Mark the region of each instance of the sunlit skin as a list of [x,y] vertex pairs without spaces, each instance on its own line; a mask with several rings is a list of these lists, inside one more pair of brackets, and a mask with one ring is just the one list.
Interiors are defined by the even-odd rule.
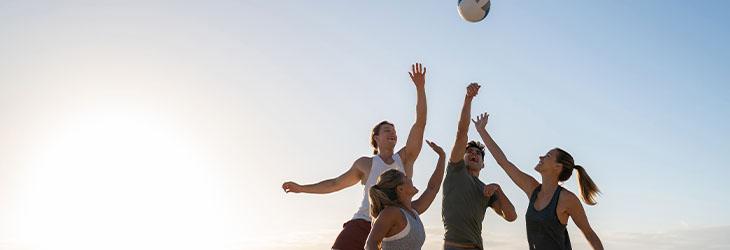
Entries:
[[426,141],[427,143],[439,156],[436,167],[423,194],[416,200],[411,200],[419,191],[413,184],[411,178],[404,178],[404,182],[396,187],[396,191],[398,198],[398,206],[390,206],[385,208],[374,221],[370,233],[366,242],[366,249],[371,250],[379,249],[379,245],[385,237],[390,237],[402,231],[406,226],[407,220],[401,212],[399,207],[405,208],[407,212],[414,210],[419,214],[424,213],[432,203],[440,189],[444,174],[445,164],[445,153],[442,148],[435,143]]
[[[413,64],[409,75],[417,91],[416,120],[411,129],[405,146],[397,152],[402,159],[406,175],[411,177],[413,173],[413,164],[420,153],[421,149],[426,122],[427,109],[425,91],[425,80],[426,68],[419,63]],[[302,185],[292,181],[288,181],[282,184],[282,189],[288,193],[302,193],[325,194],[335,192],[354,185],[359,182],[365,184],[369,175],[372,164],[373,157],[364,156],[357,159],[347,171],[339,176],[334,178],[325,180],[314,184]],[[394,126],[386,125],[381,126],[378,136],[374,136],[374,140],[378,143],[378,155],[384,160],[386,164],[392,164],[394,161],[393,156],[398,137]]]
[[[467,132],[470,124],[469,122],[471,114],[471,104],[473,99],[478,93],[481,86],[476,83],[471,83],[467,89],[457,128],[457,133],[455,143],[450,156],[450,162],[455,163],[464,160],[468,170],[471,175],[478,177],[481,171],[484,167],[484,163],[483,158],[479,149],[472,147],[466,148],[468,139]],[[498,196],[498,200],[491,204],[492,209],[501,217],[510,222],[516,220],[517,216],[513,205],[508,198],[502,191],[499,185],[494,182],[485,186],[483,192],[485,198],[494,195]],[[445,241],[446,245],[457,247],[471,248],[475,246],[459,244],[461,243]]]
[[[505,171],[515,184],[522,189],[529,199],[532,195],[532,193],[541,183],[531,176],[523,172],[516,166],[506,158],[506,156],[487,131],[486,126],[488,122],[489,115],[485,113],[480,115],[473,121],[476,128],[487,148],[500,166]],[[559,197],[556,211],[558,219],[563,225],[567,225],[568,218],[572,218],[577,227],[581,230],[593,249],[602,250],[603,248],[601,241],[590,225],[582,205],[578,197],[574,194],[566,189],[562,189]],[[552,149],[544,155],[539,157],[538,162],[534,169],[540,174],[542,181],[542,188],[538,195],[534,205],[536,210],[541,210],[549,205],[549,203],[559,184],[559,175],[562,170],[563,166],[556,161],[557,153],[556,149]]]

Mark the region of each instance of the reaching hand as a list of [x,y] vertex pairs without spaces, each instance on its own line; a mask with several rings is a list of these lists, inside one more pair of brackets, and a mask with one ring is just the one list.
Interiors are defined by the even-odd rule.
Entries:
[[489,114],[485,112],[484,114],[478,115],[476,120],[472,119],[476,129],[486,129],[486,124],[487,126]]
[[478,93],[479,89],[481,86],[477,83],[472,83],[467,86],[467,92],[466,96],[470,98],[471,98],[475,97]]
[[291,182],[285,182],[282,186],[283,190],[287,193],[291,192],[295,193],[299,193],[302,192],[302,188],[299,184],[289,181]]
[[417,63],[412,65],[412,70],[409,74],[413,82],[416,86],[417,88],[424,87],[425,83],[425,80],[426,68],[421,65],[423,64]]
[[500,187],[498,184],[494,183],[488,185],[486,185],[483,190],[483,195],[486,197],[490,197],[495,194],[496,191],[500,189]]
[[431,141],[426,140],[427,144],[441,157],[445,156],[445,152],[444,151],[440,146],[435,143]]

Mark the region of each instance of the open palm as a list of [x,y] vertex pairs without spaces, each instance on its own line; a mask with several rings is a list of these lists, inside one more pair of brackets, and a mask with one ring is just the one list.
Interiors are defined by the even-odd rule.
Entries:
[[485,129],[488,122],[489,115],[488,113],[484,113],[477,116],[476,120],[472,119],[473,122],[475,126],[475,128],[480,129]]

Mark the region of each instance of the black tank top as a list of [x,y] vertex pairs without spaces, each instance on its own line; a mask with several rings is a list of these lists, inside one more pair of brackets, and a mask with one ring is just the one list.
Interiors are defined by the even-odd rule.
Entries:
[[529,247],[532,250],[571,250],[571,246],[568,233],[565,226],[559,220],[556,213],[557,205],[562,188],[558,185],[548,205],[540,211],[535,209],[535,202],[541,189],[541,184],[532,193],[526,215],[526,224]]

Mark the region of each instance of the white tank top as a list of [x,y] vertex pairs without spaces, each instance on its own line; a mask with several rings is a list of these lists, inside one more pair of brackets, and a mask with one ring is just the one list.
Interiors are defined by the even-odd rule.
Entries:
[[395,153],[392,157],[394,161],[392,164],[388,165],[381,159],[379,154],[372,158],[372,166],[367,180],[364,186],[363,197],[359,210],[354,214],[353,219],[362,219],[367,221],[371,221],[370,213],[369,196],[369,189],[376,184],[379,176],[386,171],[391,169],[395,169],[405,173],[404,166],[399,154]]

